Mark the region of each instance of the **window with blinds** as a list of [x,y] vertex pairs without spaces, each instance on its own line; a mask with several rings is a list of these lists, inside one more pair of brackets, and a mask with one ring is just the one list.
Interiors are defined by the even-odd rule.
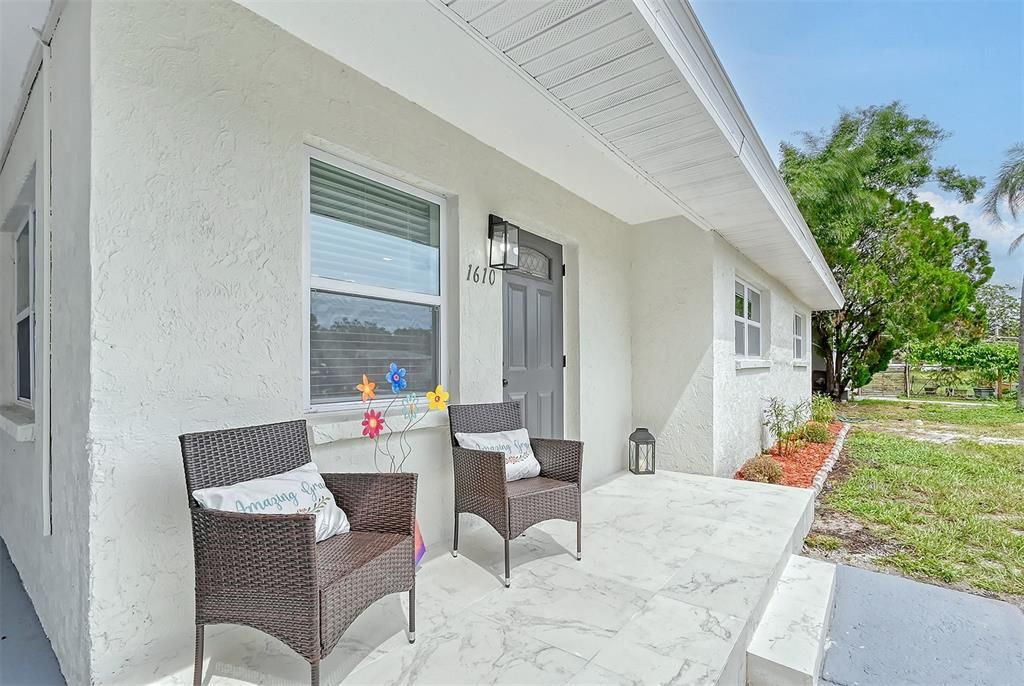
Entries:
[[421,394],[441,383],[441,217],[443,200],[350,165],[341,166],[310,157],[309,212],[310,256],[309,404],[319,406],[358,401],[361,396],[356,389],[364,373],[377,384],[378,398],[386,399],[393,394],[385,376],[391,362],[406,369],[407,387],[401,392]]

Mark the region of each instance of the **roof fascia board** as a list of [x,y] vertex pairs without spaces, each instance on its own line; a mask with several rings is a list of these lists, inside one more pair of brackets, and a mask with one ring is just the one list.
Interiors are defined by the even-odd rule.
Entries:
[[722,132],[786,229],[798,243],[807,260],[828,291],[837,308],[844,304],[844,298],[817,244],[777,171],[768,150],[759,136],[723,66],[687,0],[633,0],[637,10],[659,40],[668,57],[682,73],[706,111]]
[[0,153],[0,172],[2,172],[10,153],[18,129],[27,107],[31,92],[42,66],[43,58],[43,45],[49,45],[60,17],[68,0],[52,0],[42,28],[37,35],[38,40],[33,49],[21,81],[20,91],[14,115],[4,135],[2,153]]

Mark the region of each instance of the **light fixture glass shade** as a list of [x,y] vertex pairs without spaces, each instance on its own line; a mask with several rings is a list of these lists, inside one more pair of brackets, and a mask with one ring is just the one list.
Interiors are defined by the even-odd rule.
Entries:
[[513,270],[519,267],[519,227],[495,215],[489,215],[489,237],[490,241],[489,266],[496,269],[505,270]]

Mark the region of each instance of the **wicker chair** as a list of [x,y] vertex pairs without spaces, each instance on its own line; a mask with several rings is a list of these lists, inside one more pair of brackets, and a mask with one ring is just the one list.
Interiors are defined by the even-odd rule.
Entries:
[[539,477],[506,482],[505,459],[502,453],[472,450],[460,447],[455,436],[456,432],[485,433],[525,428],[518,401],[501,403],[469,405],[450,405],[448,409],[454,466],[455,508],[453,555],[458,556],[459,516],[462,512],[476,514],[489,523],[504,539],[505,567],[505,587],[510,586],[510,565],[509,542],[534,524],[551,519],[562,519],[577,522],[577,560],[581,559],[581,473],[583,444],[578,441],[532,438],[531,446],[541,466]]
[[388,594],[409,591],[409,642],[415,640],[415,577],[413,537],[417,478],[416,474],[323,474],[324,482],[350,520],[351,531],[316,544],[314,518],[312,514],[272,515],[228,512],[201,508],[190,494],[196,489],[227,485],[288,471],[311,461],[305,421],[291,422],[182,435],[180,439],[192,522],[196,579],[196,646],[194,684],[201,685],[204,631],[207,624],[232,623],[254,627],[282,641],[311,664],[311,685],[318,685],[320,661],[332,651],[350,624],[373,602]]

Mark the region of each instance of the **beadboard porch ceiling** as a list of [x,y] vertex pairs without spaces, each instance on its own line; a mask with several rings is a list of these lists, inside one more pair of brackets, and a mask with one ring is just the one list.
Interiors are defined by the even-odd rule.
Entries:
[[679,0],[421,0],[333,3],[238,0],[253,11],[630,224],[681,215],[705,229],[717,232],[814,309],[833,309],[843,302],[838,287],[689,5]]

